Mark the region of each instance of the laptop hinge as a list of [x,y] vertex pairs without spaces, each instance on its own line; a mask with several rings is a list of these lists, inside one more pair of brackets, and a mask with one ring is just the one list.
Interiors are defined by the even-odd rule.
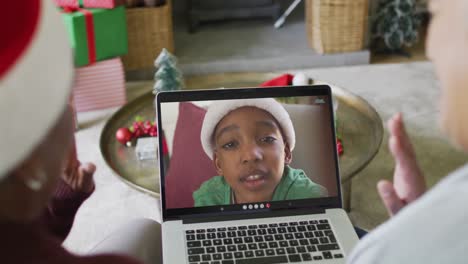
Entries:
[[213,222],[228,221],[249,219],[268,218],[286,216],[291,216],[313,214],[321,214],[325,213],[325,209],[321,208],[316,209],[293,209],[273,211],[260,213],[240,213],[233,214],[225,213],[222,215],[217,214],[215,215],[193,215],[187,216],[182,219],[183,224],[189,224],[200,223]]

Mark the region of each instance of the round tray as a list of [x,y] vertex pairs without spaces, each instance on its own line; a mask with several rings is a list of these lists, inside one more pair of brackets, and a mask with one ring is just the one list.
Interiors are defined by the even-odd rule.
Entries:
[[[139,161],[136,157],[134,147],[125,147],[115,140],[115,134],[118,128],[130,126],[138,115],[150,120],[155,120],[154,101],[154,95],[150,92],[153,82],[136,83],[129,93],[137,93],[146,92],[121,108],[108,120],[101,134],[100,143],[101,151],[106,162],[121,179],[132,187],[159,198],[159,184],[158,165],[156,160],[146,161]],[[343,138],[344,153],[340,158],[340,171],[343,183],[348,181],[368,164],[377,153],[381,144],[383,136],[383,127],[381,118],[372,106],[365,100],[343,89],[331,85],[334,96],[338,99],[339,105],[337,112],[338,122],[337,132]],[[225,87],[254,87],[266,80],[276,77],[278,74],[268,73],[233,73],[229,74],[216,74],[193,77],[187,80],[187,87],[202,89]]]

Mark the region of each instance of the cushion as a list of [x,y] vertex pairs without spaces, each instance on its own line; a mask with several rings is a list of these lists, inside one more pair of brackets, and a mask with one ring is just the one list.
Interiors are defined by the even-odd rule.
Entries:
[[174,133],[172,148],[172,154],[165,180],[166,184],[166,208],[180,208],[193,207],[194,203],[192,196],[193,192],[198,189],[201,184],[212,177],[218,175],[212,161],[204,152],[201,144],[200,137],[201,129],[206,110],[191,103],[182,101],[179,105],[179,113]]

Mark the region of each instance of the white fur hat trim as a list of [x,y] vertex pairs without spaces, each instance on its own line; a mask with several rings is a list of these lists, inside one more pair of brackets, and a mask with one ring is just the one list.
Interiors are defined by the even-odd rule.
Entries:
[[72,85],[74,72],[72,52],[68,39],[67,32],[61,15],[51,0],[42,0],[38,24],[30,43],[10,69],[0,80],[0,123],[3,127],[0,139],[0,181],[8,175],[5,175],[28,156],[31,152],[44,138],[62,114],[68,102]]
[[213,102],[209,107],[204,119],[201,131],[201,141],[203,149],[210,159],[213,159],[214,145],[212,139],[214,131],[218,123],[230,112],[239,108],[249,106],[258,108],[267,111],[274,117],[281,127],[286,142],[289,146],[291,151],[295,148],[295,131],[290,116],[283,106],[277,101],[271,98],[261,98],[259,99],[248,99],[222,100]]

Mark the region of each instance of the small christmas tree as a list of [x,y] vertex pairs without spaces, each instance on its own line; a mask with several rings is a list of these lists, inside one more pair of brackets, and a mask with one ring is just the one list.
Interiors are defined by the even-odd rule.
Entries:
[[155,94],[161,91],[171,91],[178,90],[184,88],[184,84],[183,77],[181,71],[177,67],[177,60],[174,55],[170,53],[164,48],[155,61],[155,65],[158,69],[155,74],[155,84],[153,88],[153,93]]
[[409,47],[418,41],[418,29],[421,23],[421,19],[417,14],[415,0],[380,0],[378,7],[378,11],[373,20],[372,31],[374,46],[377,46],[377,42],[382,42],[386,45],[384,51],[394,53],[404,53],[403,48],[405,46]]

